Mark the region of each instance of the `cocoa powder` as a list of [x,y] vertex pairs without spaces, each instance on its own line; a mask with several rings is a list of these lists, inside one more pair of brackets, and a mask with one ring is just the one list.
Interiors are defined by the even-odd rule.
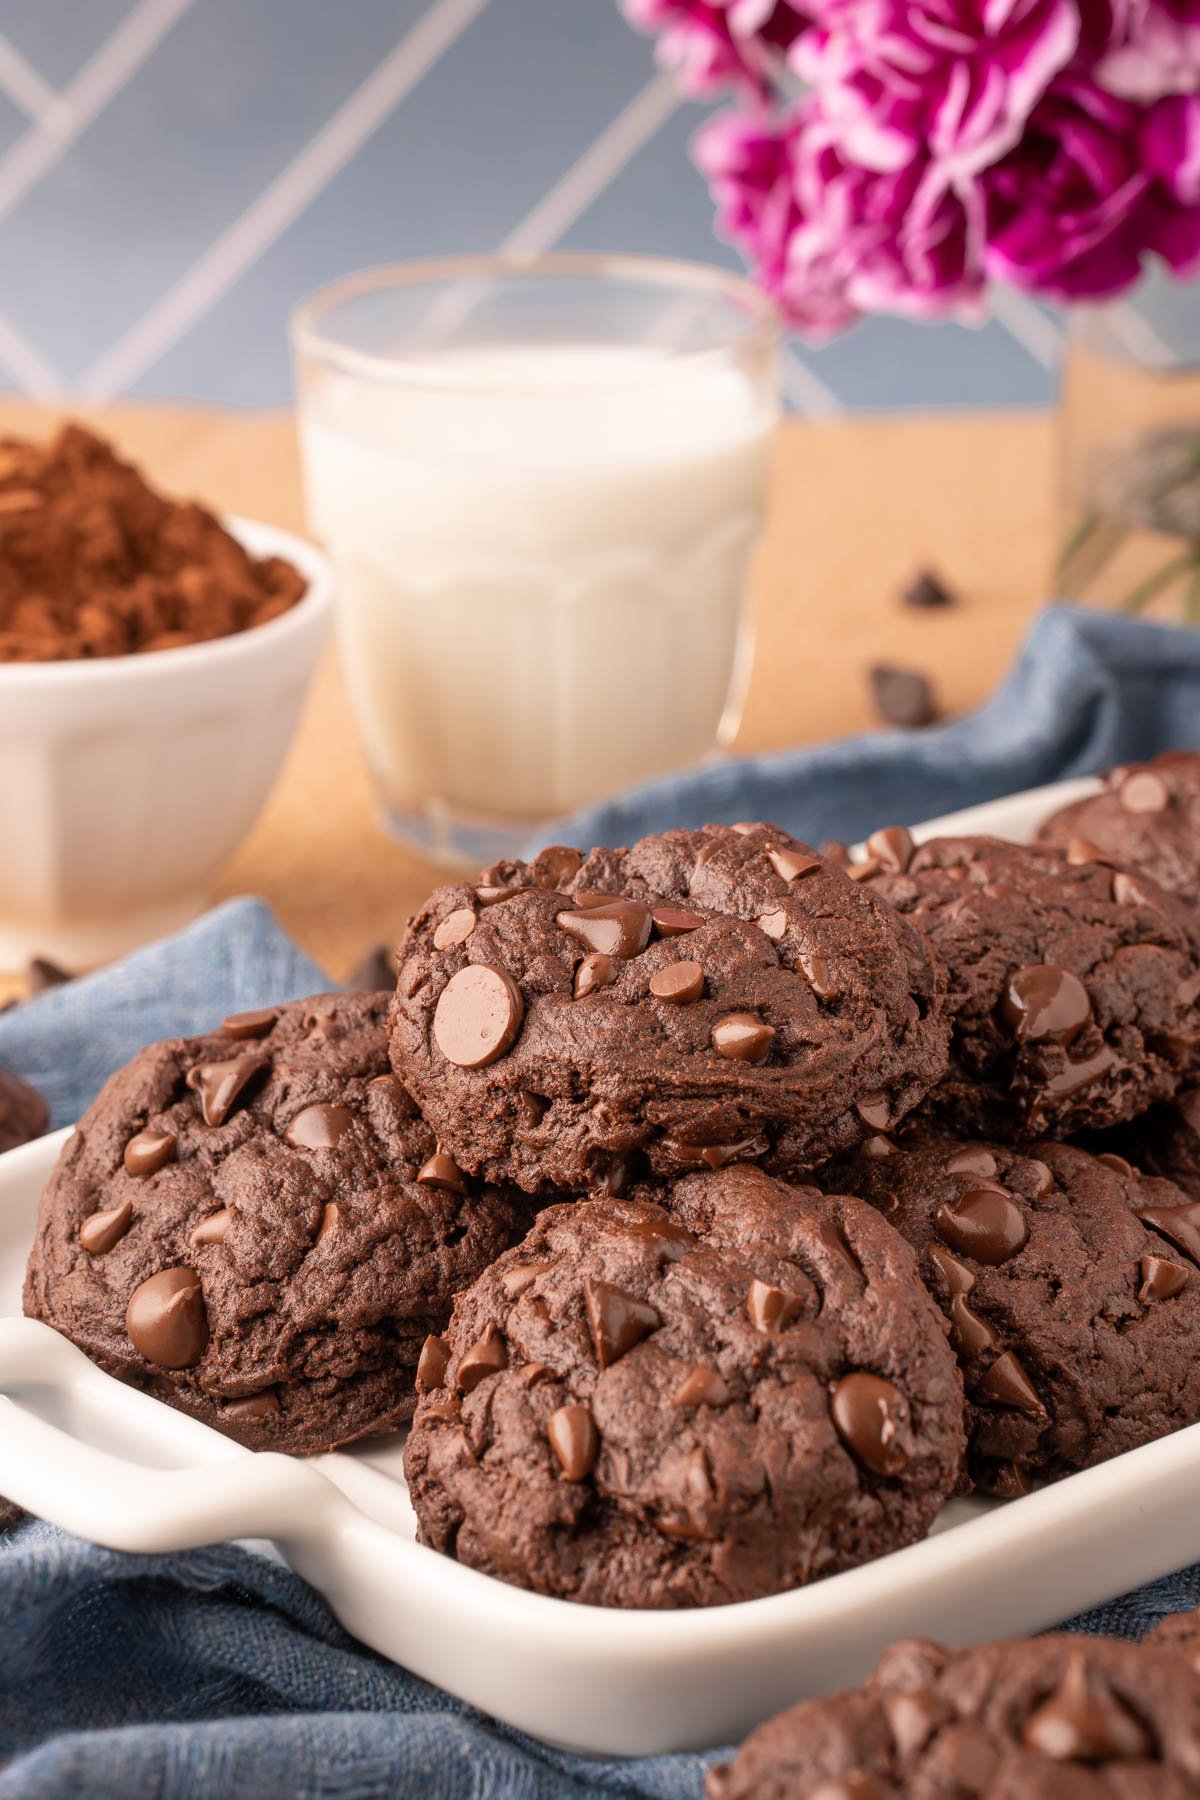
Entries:
[[33,662],[141,654],[216,639],[263,624],[293,606],[304,594],[306,581],[292,565],[280,558],[253,559],[207,510],[195,503],[171,501],[158,493],[103,440],[77,425],[66,425],[49,445],[0,438],[0,661]]

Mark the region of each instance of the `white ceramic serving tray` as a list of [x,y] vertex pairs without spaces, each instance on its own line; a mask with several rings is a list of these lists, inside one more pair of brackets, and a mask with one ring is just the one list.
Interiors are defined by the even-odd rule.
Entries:
[[[103,1374],[52,1329],[21,1317],[21,1282],[39,1195],[66,1133],[0,1156],[0,1492],[46,1520],[106,1546],[133,1552],[162,1552],[239,1539],[276,1553],[320,1590],[347,1629],[379,1652],[507,1722],[554,1743],[596,1754],[628,1755],[730,1744],[787,1703],[859,1680],[888,1641],[913,1632],[959,1643],[1037,1629],[1200,1558],[1200,1424],[1018,1500],[952,1502],[926,1541],[804,1589],[732,1606],[677,1613],[606,1611],[533,1595],[476,1573],[417,1544],[397,1438],[305,1461],[249,1451]],[[980,807],[922,827],[920,836],[948,827],[1026,839],[1048,810],[1096,785],[1076,782]]]

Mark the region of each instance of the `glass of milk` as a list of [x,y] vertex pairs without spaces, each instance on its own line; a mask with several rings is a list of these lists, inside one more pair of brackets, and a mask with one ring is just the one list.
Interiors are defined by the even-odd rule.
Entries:
[[717,269],[639,258],[560,255],[535,260],[479,259],[394,267],[354,276],[315,295],[292,320],[309,516],[336,565],[342,653],[352,700],[390,828],[445,859],[482,864],[520,849],[545,823],[617,790],[707,758],[735,729],[749,657],[747,591],[751,553],[763,527],[770,441],[776,418],[776,319],[770,303],[754,286]]

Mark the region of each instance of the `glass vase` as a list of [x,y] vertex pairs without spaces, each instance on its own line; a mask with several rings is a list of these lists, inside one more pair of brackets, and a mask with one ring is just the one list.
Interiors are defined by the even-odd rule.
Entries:
[[1078,308],[1071,317],[1060,401],[1060,453],[1063,523],[1056,587],[1059,595],[1079,602],[1193,624],[1200,623],[1200,286],[1155,275],[1124,300]]

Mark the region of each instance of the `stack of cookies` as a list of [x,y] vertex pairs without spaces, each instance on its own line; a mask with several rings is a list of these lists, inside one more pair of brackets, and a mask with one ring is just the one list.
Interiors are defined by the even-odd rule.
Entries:
[[955,1491],[1012,1496],[1200,1419],[1200,756],[1115,772],[1103,794],[1047,822],[1036,845],[875,832],[863,861],[813,850],[766,823],[671,831],[623,850],[554,848],[435,891],[400,945],[395,994],[338,994],[232,1017],[208,1037],[153,1045],[112,1078],[67,1145],[42,1202],[25,1304],[110,1371],[255,1447],[317,1452],[412,1422],[405,1463],[423,1541],[473,1567],[546,1594],[624,1608],[716,1604],[776,1593],[912,1543]]

